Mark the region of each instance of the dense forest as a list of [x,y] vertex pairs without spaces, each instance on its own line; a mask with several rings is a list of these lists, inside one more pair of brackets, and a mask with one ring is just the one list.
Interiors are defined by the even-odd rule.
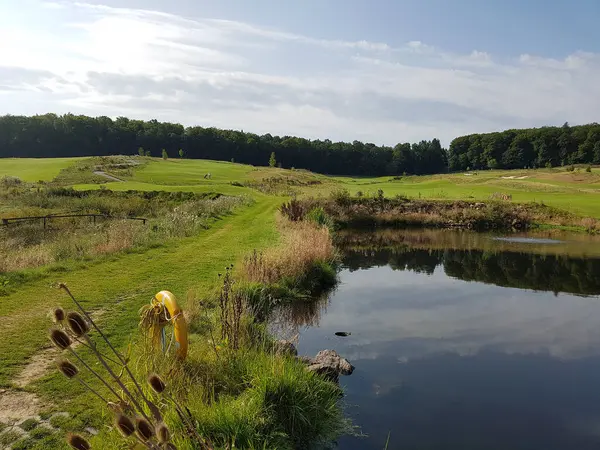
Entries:
[[439,139],[412,144],[404,143],[389,147],[355,141],[351,143],[322,140],[311,140],[288,136],[259,135],[240,131],[198,127],[185,127],[180,124],[137,120],[120,117],[114,120],[108,117],[95,117],[47,114],[30,117],[9,115],[0,117],[0,157],[62,157],[145,153],[155,157],[167,156],[232,161],[262,166],[269,165],[270,161],[285,168],[301,168],[328,174],[355,175],[379,175],[424,174],[445,172],[447,168],[446,150],[442,148]]
[[241,131],[198,127],[185,127],[180,124],[166,122],[133,120],[126,118],[92,117],[68,114],[64,115],[46,114],[35,116],[0,116],[0,157],[61,157],[144,153],[145,155],[196,158],[229,161],[265,166],[274,163],[286,168],[301,168],[327,174],[380,176],[384,175],[427,174],[469,170],[551,167],[576,164],[600,164],[600,125],[595,123],[581,126],[544,127],[535,129],[509,130],[501,132],[463,136],[454,139],[446,152],[438,139],[416,143],[400,143],[392,147],[360,142],[333,142],[329,140],[312,140],[289,136],[260,135]]
[[600,164],[600,125],[596,123],[572,127],[566,122],[562,127],[546,127],[530,129],[510,130],[495,133],[477,134],[459,137],[453,140],[448,151],[448,159],[449,171],[496,169],[507,169],[552,167],[576,164]]

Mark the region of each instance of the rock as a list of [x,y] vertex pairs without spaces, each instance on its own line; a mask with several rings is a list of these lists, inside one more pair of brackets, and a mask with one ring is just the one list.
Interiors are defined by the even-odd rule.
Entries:
[[344,337],[350,336],[352,334],[349,332],[335,332],[336,337],[337,336]]
[[306,368],[309,370],[317,373],[332,381],[337,382],[340,375],[349,375],[353,373],[354,367],[349,362],[349,361],[339,355],[333,350],[321,350],[312,361],[312,363]]
[[295,346],[292,342],[284,340],[279,340],[274,343],[274,350],[275,354],[280,355],[286,355],[297,356],[298,354],[297,350]]

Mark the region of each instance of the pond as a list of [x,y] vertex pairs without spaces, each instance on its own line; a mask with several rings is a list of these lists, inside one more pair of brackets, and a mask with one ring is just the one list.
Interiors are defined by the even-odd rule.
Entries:
[[[353,375],[341,378],[346,413],[365,436],[342,438],[338,444],[340,449],[383,449],[389,437],[387,449],[599,449],[600,441],[600,240],[591,236],[556,233],[498,236],[455,231],[393,231],[339,234],[343,257],[340,284],[332,295],[311,307],[288,310],[286,315],[300,333],[298,347],[300,354],[312,355],[324,348],[334,349],[357,367]],[[335,332],[350,332],[348,337],[337,337]]]

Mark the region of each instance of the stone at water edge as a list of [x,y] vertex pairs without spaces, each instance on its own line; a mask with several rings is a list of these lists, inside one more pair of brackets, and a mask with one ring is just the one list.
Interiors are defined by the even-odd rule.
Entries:
[[338,381],[340,375],[351,375],[354,370],[354,366],[346,359],[340,356],[336,351],[327,349],[319,352],[307,368],[310,371],[312,371],[324,376],[329,379],[336,382]]

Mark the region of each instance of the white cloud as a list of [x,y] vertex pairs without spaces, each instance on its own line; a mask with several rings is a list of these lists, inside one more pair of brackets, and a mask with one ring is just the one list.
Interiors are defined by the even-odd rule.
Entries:
[[0,113],[33,113],[74,111],[89,114],[124,115],[255,131],[349,140],[358,139],[385,144],[439,137],[446,143],[459,134],[516,127],[589,122],[597,119],[600,108],[594,100],[600,93],[596,80],[600,74],[600,55],[576,52],[564,59],[549,59],[525,54],[502,60],[478,48],[467,54],[454,54],[415,40],[397,48],[381,42],[329,40],[234,21],[200,17],[189,18],[163,12],[68,2],[41,2],[11,21],[11,8],[0,4],[0,16],[10,19],[0,28],[0,92],[10,92],[11,100],[0,103]]

